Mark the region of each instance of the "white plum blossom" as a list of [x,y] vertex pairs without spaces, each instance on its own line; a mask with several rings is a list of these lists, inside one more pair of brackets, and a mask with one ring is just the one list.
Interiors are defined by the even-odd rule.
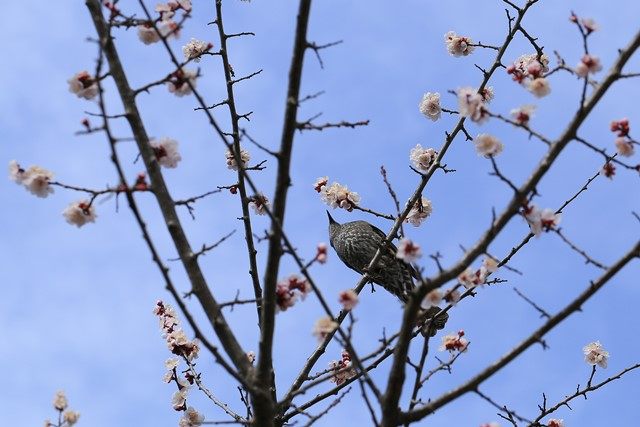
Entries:
[[158,3],[155,7],[155,11],[159,13],[160,14],[160,18],[162,21],[166,21],[172,19],[175,14],[175,11],[176,7],[171,7],[174,6],[170,3]]
[[466,56],[472,53],[475,48],[476,47],[472,46],[473,42],[471,38],[465,36],[461,36],[457,35],[454,31],[448,31],[444,36],[446,46],[449,54],[455,57]]
[[179,421],[179,427],[198,427],[202,425],[204,421],[205,417],[192,407],[188,407]]
[[587,33],[590,33],[598,30],[600,26],[596,23],[594,19],[590,18],[584,18],[580,20],[582,24],[587,31]]
[[474,140],[475,147],[478,154],[486,157],[491,156],[495,156],[501,153],[504,147],[502,143],[495,137],[491,135],[487,134],[478,134]]
[[305,299],[306,295],[312,291],[311,284],[306,280],[294,274],[278,282],[276,288],[276,303],[278,311],[285,311],[294,305],[299,298],[303,300]]
[[585,54],[575,69],[575,73],[579,76],[584,78],[589,74],[593,74],[597,72],[602,70],[602,66],[600,60],[598,56],[587,54]]
[[319,340],[323,340],[326,336],[334,331],[339,327],[338,323],[334,321],[330,316],[326,316],[317,320],[314,325],[313,331],[313,335],[317,337]]
[[481,269],[475,270],[467,268],[459,275],[457,279],[466,289],[470,289],[480,285],[484,284],[486,280],[486,276]]
[[174,410],[179,411],[186,409],[186,401],[188,389],[186,386],[175,392],[172,397],[172,406]]
[[422,256],[421,249],[419,245],[411,241],[410,239],[405,238],[400,241],[397,250],[396,257],[408,263],[414,262]]
[[254,210],[257,215],[266,215],[266,210],[270,204],[269,199],[265,195],[261,194],[256,194],[250,198],[249,204]]
[[633,144],[631,141],[624,137],[618,137],[615,141],[616,150],[618,154],[625,157],[629,157],[633,155],[635,151]]
[[473,121],[479,124],[486,122],[489,118],[488,111],[484,106],[485,100],[483,96],[475,89],[471,87],[462,87],[457,90],[458,104],[458,110],[461,116],[468,117]]
[[351,289],[347,289],[349,290],[344,290],[339,293],[339,302],[342,306],[344,310],[351,310],[357,305],[359,300],[358,298],[358,294]]
[[444,301],[453,305],[457,304],[457,302],[459,302],[461,298],[461,292],[454,288],[445,292],[443,297]]
[[338,385],[343,384],[347,380],[351,378],[356,375],[356,372],[352,365],[350,353],[343,349],[341,355],[341,360],[337,361],[333,360],[329,363],[329,368],[333,373],[330,381]]
[[86,199],[71,203],[63,212],[63,215],[68,223],[76,226],[79,228],[88,223],[93,223],[97,217],[94,206]]
[[77,423],[80,417],[80,413],[72,410],[68,410],[63,413],[63,421],[66,422],[65,426],[72,426]]
[[468,340],[464,338],[465,333],[462,329],[456,333],[449,334],[442,337],[442,343],[439,349],[440,351],[444,351],[455,352],[455,351],[462,352],[466,351],[468,344]]
[[421,304],[422,309],[427,309],[436,306],[440,304],[443,298],[443,292],[439,289],[433,289],[426,295]]
[[250,351],[246,353],[248,359],[250,364],[252,364],[254,363],[256,359],[256,355],[254,351]]
[[602,346],[599,341],[595,341],[586,345],[583,349],[583,352],[585,356],[585,362],[593,366],[597,365],[603,368],[606,368],[608,363],[609,353]]
[[494,89],[492,86],[487,86],[480,91],[479,91],[485,103],[490,103],[492,99],[493,100],[495,96]]
[[172,1],[177,2],[178,6],[182,8],[184,10],[188,12],[192,10],[192,0],[174,0]]
[[68,401],[64,392],[64,391],[60,390],[58,391],[57,391],[54,397],[53,404],[54,408],[59,411],[62,411],[66,409],[68,405]]
[[440,94],[436,92],[437,93],[426,92],[423,96],[421,101],[419,105],[419,109],[422,114],[427,118],[433,121],[437,121],[441,116],[442,111],[440,104]]
[[535,205],[524,207],[523,214],[530,227],[531,231],[534,235],[539,236],[543,230],[548,230],[557,227],[561,220],[561,213],[556,214],[552,209],[546,208],[541,210]]
[[69,85],[69,91],[79,97],[89,100],[94,98],[98,93],[98,86],[94,77],[90,75],[87,71],[81,71],[69,79],[67,81]]
[[174,93],[176,96],[180,97],[191,94],[192,91],[189,82],[194,88],[196,85],[196,80],[198,76],[198,71],[180,69],[174,72],[171,76],[167,82],[167,87],[170,93]]
[[328,176],[324,176],[326,177],[319,177],[317,178],[315,183],[314,184],[314,188],[316,192],[320,193],[324,191],[328,182]]
[[153,149],[154,153],[159,164],[167,168],[176,168],[178,163],[182,158],[178,150],[178,143],[176,140],[168,138],[162,138],[158,140],[151,140],[150,144]]
[[152,44],[160,41],[160,36],[154,27],[151,23],[145,23],[138,26],[138,38],[146,45]]
[[170,358],[165,361],[165,368],[170,371],[178,367],[179,363],[179,359],[177,358]]
[[328,186],[322,186],[320,194],[323,201],[334,209],[338,207],[342,208],[350,212],[357,206],[360,201],[360,196],[355,192],[349,191],[348,187],[340,184],[337,181]]
[[326,243],[319,243],[317,246],[317,250],[315,260],[321,264],[323,264],[327,262],[327,254],[328,248]]
[[16,160],[9,161],[9,178],[13,181],[18,184],[23,184],[24,179],[26,178],[25,174],[25,170],[20,167]]
[[176,39],[180,37],[180,28],[178,24],[172,20],[165,20],[158,22],[157,27],[162,36],[166,38],[172,37]]
[[9,164],[9,178],[16,183],[24,186],[30,192],[38,197],[43,198],[54,192],[54,188],[50,184],[50,182],[53,178],[53,173],[39,166],[31,166],[25,170],[13,159]]
[[431,215],[432,211],[432,205],[431,201],[424,197],[421,197],[421,199],[416,201],[410,210],[404,222],[410,223],[416,227],[417,227],[427,218]]
[[547,79],[541,77],[532,80],[528,83],[527,87],[530,92],[534,95],[539,98],[543,97],[547,95],[551,92],[551,89]]
[[[225,156],[226,160],[227,168],[231,170],[238,170],[238,165],[236,161],[235,157],[233,153],[230,149],[227,149]],[[240,157],[241,163],[242,168],[245,168],[250,160],[250,153],[246,150],[240,147]]]
[[183,55],[184,53],[185,60],[190,60],[192,59],[196,62],[200,62],[202,55],[213,47],[212,43],[206,42],[192,38],[187,44],[182,47]]
[[423,171],[427,171],[432,164],[435,160],[437,156],[437,151],[432,148],[423,148],[420,143],[410,150],[410,159],[416,169]]
[[515,122],[521,125],[527,126],[536,109],[536,106],[528,104],[512,110],[510,112]]
[[162,301],[157,301],[155,306],[153,312],[159,318],[160,326],[168,348],[174,354],[184,356],[188,360],[192,360],[198,357],[200,349],[200,343],[198,339],[189,340],[184,332],[181,328],[175,311],[170,305],[166,304]]

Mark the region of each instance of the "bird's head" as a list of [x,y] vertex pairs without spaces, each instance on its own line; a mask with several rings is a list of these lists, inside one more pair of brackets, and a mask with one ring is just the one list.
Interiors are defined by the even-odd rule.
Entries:
[[333,241],[334,237],[338,232],[340,227],[340,224],[334,220],[332,216],[330,214],[328,210],[327,213],[329,221],[329,235],[331,244],[333,245]]

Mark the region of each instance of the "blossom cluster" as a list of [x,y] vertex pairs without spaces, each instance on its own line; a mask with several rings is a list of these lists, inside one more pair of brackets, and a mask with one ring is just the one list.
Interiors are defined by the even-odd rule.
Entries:
[[473,45],[473,41],[470,37],[457,35],[454,31],[448,31],[444,36],[445,44],[449,54],[455,57],[467,56],[473,52],[475,48]]
[[417,200],[411,208],[405,220],[406,223],[409,223],[416,227],[417,227],[432,214],[432,205],[431,201],[424,197],[422,197],[418,200]]
[[329,380],[339,386],[349,379],[353,378],[356,374],[356,371],[352,364],[351,357],[349,353],[344,349],[343,349],[341,353],[341,360],[333,360],[329,362],[329,368],[333,374]]
[[612,132],[616,133],[617,137],[614,142],[616,147],[617,152],[622,156],[627,157],[633,156],[635,152],[634,142],[629,136],[630,128],[629,124],[629,120],[627,118],[623,118],[623,119],[611,121],[610,128]]
[[468,344],[468,340],[464,337],[465,333],[462,329],[456,333],[449,334],[442,337],[442,343],[438,350],[443,351],[448,351],[452,353],[457,351],[462,352],[466,351]]
[[397,249],[396,257],[408,263],[412,263],[422,256],[421,249],[419,245],[404,237],[400,242]]
[[176,355],[181,356],[190,361],[198,357],[200,346],[199,339],[188,340],[186,333],[182,329],[175,310],[170,305],[158,300],[152,312],[159,318],[159,323],[169,350]]
[[178,163],[182,158],[178,150],[178,143],[176,140],[168,138],[162,138],[157,140],[155,139],[151,140],[150,144],[154,152],[156,158],[161,166],[168,168],[176,168]]
[[609,352],[605,350],[598,340],[597,341],[587,344],[583,349],[583,351],[585,358],[585,362],[593,366],[597,365],[603,368],[606,368],[608,364]]
[[541,210],[535,205],[528,205],[523,208],[522,214],[529,225],[532,233],[538,237],[543,231],[547,231],[557,227],[561,220],[561,213],[555,213],[552,209],[546,208]]
[[431,148],[423,148],[420,143],[410,150],[410,160],[413,164],[415,168],[421,171],[428,171],[429,167],[434,163],[437,157],[438,153],[435,149]]
[[330,185],[328,185],[328,177],[319,177],[314,184],[314,189],[320,194],[322,201],[334,209],[339,207],[350,212],[357,206],[360,201],[360,196],[355,192],[349,190],[348,187],[337,182],[334,182]]
[[55,174],[39,166],[33,165],[26,169],[22,168],[14,159],[9,164],[9,178],[17,184],[22,185],[30,192],[38,197],[45,198],[54,192],[54,188],[49,184]]
[[307,294],[308,294],[313,290],[310,284],[306,279],[294,274],[278,282],[276,288],[276,303],[278,311],[285,311],[296,303],[298,299],[304,300]]
[[191,0],[173,0],[166,3],[160,3],[156,5],[155,10],[159,15],[159,21],[155,29],[153,22],[149,21],[138,26],[138,38],[145,44],[152,44],[158,42],[161,37],[168,37],[172,36],[178,39],[179,35],[179,26],[173,19],[177,10],[184,10],[186,14],[191,11],[192,7]]
[[498,262],[494,259],[490,257],[485,257],[480,268],[474,271],[473,269],[469,267],[458,276],[458,281],[467,289],[475,288],[476,286],[485,284],[489,275],[498,270]]
[[549,419],[546,424],[547,426],[548,427],[564,427],[564,420],[562,419]]
[[79,412],[68,409],[68,401],[66,396],[63,391],[57,391],[52,402],[54,409],[59,412],[58,420],[59,418],[59,423],[55,424],[49,420],[45,420],[44,425],[46,427],[54,427],[59,425],[63,425],[67,427],[70,427],[74,425],[78,422],[80,416]]
[[547,56],[543,54],[539,56],[536,54],[526,54],[520,56],[515,62],[507,67],[507,73],[512,76],[513,80],[526,87],[531,93],[537,97],[543,97],[549,94],[551,90],[548,80],[543,75],[549,71],[548,66],[549,61]]

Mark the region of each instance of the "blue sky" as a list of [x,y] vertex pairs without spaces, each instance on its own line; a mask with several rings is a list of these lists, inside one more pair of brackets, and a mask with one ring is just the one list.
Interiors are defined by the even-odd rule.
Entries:
[[[178,417],[169,404],[173,388],[161,382],[167,352],[151,309],[158,298],[170,301],[126,204],[109,199],[98,204],[98,221],[79,230],[66,224],[60,212],[80,195],[59,190],[45,200],[35,198],[8,180],[0,180],[3,232],[0,248],[3,283],[0,318],[8,336],[0,350],[6,393],[0,411],[1,425],[36,425],[54,414],[50,403],[55,391],[64,388],[83,425],[177,425]],[[473,63],[488,67],[494,52],[481,50],[464,59],[447,55],[442,35],[450,29],[488,44],[500,44],[507,29],[502,1],[400,1],[345,2],[333,0],[313,4],[308,38],[321,44],[342,39],[345,43],[323,52],[324,70],[310,53],[305,63],[302,94],[325,90],[324,95],[303,105],[301,119],[323,112],[320,121],[371,119],[368,128],[296,134],[286,229],[303,257],[312,257],[317,243],[327,241],[325,208],[311,187],[316,177],[327,175],[361,194],[363,206],[387,212],[394,210],[377,171],[383,163],[401,200],[409,196],[419,181],[408,167],[408,151],[418,143],[438,148],[456,119],[448,116],[433,124],[419,114],[417,105],[424,91],[441,92],[444,105],[454,109],[456,100],[446,90],[478,85],[482,78]],[[6,65],[0,69],[0,128],[3,138],[0,165],[16,159],[23,165],[39,164],[53,171],[61,182],[99,188],[117,181],[102,135],[76,137],[85,110],[96,112],[97,107],[68,93],[66,80],[81,69],[93,70],[96,48],[84,40],[95,33],[83,4],[42,7],[42,2],[28,1],[4,4],[5,23],[0,29],[1,48]],[[540,325],[537,314],[512,291],[514,285],[551,312],[557,311],[600,274],[552,235],[542,235],[515,257],[512,265],[526,274],[497,273],[509,283],[482,290],[477,297],[456,307],[445,331],[465,330],[472,345],[450,374],[437,375],[424,396],[435,397],[483,369]],[[586,380],[591,369],[582,361],[582,345],[599,339],[611,353],[610,367],[596,375],[601,379],[639,361],[640,345],[633,339],[639,267],[636,260],[592,300],[548,336],[549,352],[536,346],[481,387],[489,396],[527,416],[534,416],[543,391],[552,402],[561,399]],[[239,112],[254,111],[246,130],[264,146],[278,146],[296,9],[294,2],[225,1],[227,31],[255,31],[256,37],[231,40],[231,63],[239,76],[264,68],[261,75],[236,87]],[[427,254],[440,251],[449,266],[461,255],[459,245],[471,246],[491,219],[491,208],[502,209],[511,192],[489,173],[490,163],[476,154],[471,144],[457,138],[445,160],[457,173],[435,175],[424,195],[433,201],[434,213],[420,228],[406,228]],[[161,87],[138,98],[149,135],[180,140],[183,161],[177,169],[165,172],[172,193],[178,199],[234,182],[234,173],[225,168],[224,150],[190,97],[176,98]],[[566,211],[561,224],[567,235],[607,265],[613,262],[637,240],[639,225],[630,212],[640,210],[637,175],[620,170],[613,181],[600,178]],[[567,19],[571,11],[596,19],[602,28],[590,38],[590,50],[601,57],[605,71],[637,29],[638,4],[633,1],[600,2],[539,1],[524,23],[551,55],[557,49],[571,66],[580,59],[580,37]],[[235,228],[238,233],[200,263],[219,301],[251,295],[238,200],[227,194],[217,194],[197,204],[195,222],[181,212],[194,246],[212,242]],[[492,83],[497,95],[490,108],[501,113],[528,102],[539,105],[531,126],[551,137],[558,136],[577,107],[580,85],[575,78],[559,72],[551,81],[552,95],[538,101],[499,71]],[[313,297],[278,316],[275,357],[279,390],[284,391],[316,343],[310,329],[322,312]],[[569,425],[631,425],[637,418],[627,408],[634,402],[640,378],[635,372],[557,414]],[[539,187],[541,207],[558,207],[603,165],[600,156],[572,143]],[[579,132],[594,144],[613,149],[609,121],[628,116],[635,134],[639,82],[631,79],[616,84]],[[402,309],[386,292],[366,293],[356,311],[355,345],[363,355],[377,346],[382,329],[395,332]],[[481,126],[469,125],[470,132],[496,134],[506,146],[498,161],[503,172],[520,184],[544,153],[545,146],[493,120]],[[116,42],[133,86],[140,86],[172,71],[161,45],[144,46],[132,30],[118,32]],[[475,426],[498,419],[495,409],[474,396],[465,396],[432,417],[429,425]],[[331,250],[328,264],[313,269],[317,281],[337,311],[336,293],[354,285],[359,277],[339,262]],[[193,18],[173,46],[176,51],[192,37],[215,42],[217,38],[207,23],[213,19],[213,3],[195,0]],[[318,425],[368,425],[369,417],[356,389]],[[205,353],[198,363],[214,393],[240,409],[235,387]],[[198,87],[211,104],[224,98],[219,58],[205,57]],[[151,196],[137,197],[164,259],[176,255]],[[245,308],[227,314],[246,350],[257,349],[255,309]],[[493,254],[504,255],[527,231],[525,222],[516,217],[490,248]],[[134,146],[124,142],[120,152],[130,178],[140,171]],[[274,162],[268,158],[268,168],[254,177],[268,196],[273,190]],[[338,222],[364,218],[386,230],[392,224],[354,212],[335,211]],[[507,62],[532,51],[525,40],[517,40],[505,55]],[[194,392],[192,403],[215,421],[224,417]],[[179,264],[169,262],[175,283],[185,292],[189,285]],[[106,83],[110,113],[120,113],[115,86]],[[340,347],[333,343],[316,369],[339,357]],[[264,218],[253,219],[257,233],[269,226]],[[283,276],[296,271],[288,258],[281,269]],[[382,387],[388,363],[373,377]],[[137,12],[137,2],[122,1],[122,8]],[[226,126],[228,113],[220,108],[215,115]],[[115,124],[117,135],[129,136],[124,124]],[[263,153],[249,145],[254,160],[264,159]],[[634,58],[627,69],[640,71],[640,60]],[[423,257],[423,265],[433,274],[435,266]],[[259,261],[264,262],[265,246],[259,245]],[[192,311],[201,319],[200,309],[191,301]]]

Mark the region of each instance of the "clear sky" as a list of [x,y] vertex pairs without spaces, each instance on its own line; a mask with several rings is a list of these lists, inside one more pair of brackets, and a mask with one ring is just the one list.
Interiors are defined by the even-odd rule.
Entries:
[[[3,292],[0,301],[0,320],[7,335],[0,349],[4,393],[0,409],[0,425],[37,425],[54,414],[51,403],[55,390],[65,389],[72,407],[81,412],[81,425],[100,427],[119,425],[177,425],[178,415],[169,405],[174,389],[161,381],[168,352],[151,309],[158,298],[171,302],[124,200],[107,199],[98,203],[98,222],[79,229],[66,224],[60,212],[81,195],[59,190],[46,199],[37,199],[9,180],[0,180],[1,219],[0,260]],[[378,172],[383,163],[401,200],[408,198],[419,180],[408,167],[409,150],[417,144],[438,148],[456,120],[447,116],[434,124],[420,115],[417,106],[424,91],[441,92],[444,107],[456,108],[455,98],[446,91],[479,84],[482,75],[472,64],[488,67],[494,52],[481,50],[464,59],[447,55],[442,36],[450,29],[487,44],[501,44],[507,29],[503,3],[496,0],[446,2],[410,0],[399,2],[330,0],[314,2],[308,37],[320,44],[343,39],[345,43],[322,52],[324,70],[312,54],[307,54],[301,93],[326,93],[302,106],[301,119],[323,112],[320,121],[372,120],[367,128],[296,134],[286,231],[304,258],[313,257],[317,243],[328,241],[325,207],[311,187],[316,177],[327,175],[361,194],[363,206],[386,212],[394,210]],[[36,164],[48,168],[64,183],[99,188],[117,183],[104,136],[75,137],[86,111],[98,112],[95,104],[68,93],[66,80],[80,70],[93,70],[97,48],[85,40],[95,32],[83,2],[46,2],[30,1],[3,3],[4,24],[0,27],[0,47],[5,65],[0,68],[0,165],[16,159],[25,166]],[[524,276],[501,271],[496,275],[510,282],[481,290],[477,297],[454,308],[446,332],[464,329],[472,347],[457,362],[451,375],[441,374],[430,382],[423,397],[435,397],[483,369],[542,324],[535,311],[513,292],[515,286],[548,310],[555,313],[600,274],[552,234],[535,239],[511,262]],[[640,346],[636,340],[639,262],[634,262],[546,339],[550,350],[534,347],[481,387],[490,397],[526,416],[535,416],[543,391],[553,403],[586,382],[591,368],[583,362],[582,346],[598,339],[611,352],[610,366],[595,377],[602,379],[640,360]],[[257,36],[230,41],[231,62],[238,76],[264,69],[258,77],[236,87],[239,112],[254,111],[246,130],[261,143],[274,149],[279,142],[297,2],[225,0],[225,24],[229,32],[254,31]],[[501,210],[512,194],[490,173],[490,162],[477,156],[471,144],[458,137],[444,160],[457,173],[435,175],[424,195],[433,201],[433,215],[419,228],[407,227],[408,234],[428,253],[440,252],[448,266],[462,254],[459,245],[470,247],[491,220],[491,207]],[[138,98],[149,135],[178,139],[183,159],[177,169],[165,171],[173,196],[182,199],[234,181],[234,173],[226,168],[223,147],[189,97],[176,98],[161,86]],[[561,225],[569,237],[603,263],[611,264],[636,242],[640,225],[630,211],[640,212],[638,175],[621,169],[612,181],[600,177],[565,213]],[[571,66],[581,58],[581,38],[568,19],[571,10],[600,23],[600,30],[591,37],[590,47],[607,69],[638,28],[640,7],[636,1],[540,1],[525,20],[525,26],[553,58],[557,49]],[[194,246],[210,243],[236,228],[239,232],[200,262],[219,301],[252,296],[237,199],[225,192],[197,203],[194,222],[184,210],[181,214]],[[499,70],[492,82],[496,96],[490,109],[505,114],[522,103],[539,105],[531,126],[554,139],[577,107],[580,83],[564,72],[551,78],[552,94],[538,101]],[[634,372],[556,414],[569,426],[634,425],[640,374]],[[276,348],[277,383],[282,394],[316,344],[310,329],[322,312],[313,296],[277,317]],[[539,206],[557,208],[603,165],[601,157],[573,142],[539,187]],[[611,120],[629,116],[633,135],[640,118],[637,113],[638,79],[618,82],[579,132],[591,142],[612,152],[614,135],[607,129]],[[356,310],[355,343],[362,355],[377,346],[383,326],[389,334],[396,330],[402,307],[386,292],[364,293]],[[481,127],[469,124],[471,134],[489,132],[499,137],[506,146],[498,161],[504,174],[521,184],[544,153],[545,145],[493,120]],[[116,42],[133,87],[159,79],[172,70],[161,45],[143,46],[133,30],[116,32]],[[475,396],[465,396],[430,418],[432,426],[475,426],[499,419],[494,408]],[[328,264],[314,267],[314,276],[337,312],[337,293],[354,285],[359,278],[330,251]],[[218,43],[212,27],[214,1],[194,0],[194,18],[187,23],[181,39],[171,42],[176,53],[192,37]],[[356,386],[346,399],[317,425],[369,425],[369,417]],[[218,396],[240,411],[237,389],[204,351],[199,361],[204,380]],[[208,56],[200,64],[203,76],[197,84],[210,104],[223,100],[224,87],[219,58]],[[176,256],[151,195],[138,195],[138,200],[165,260]],[[255,309],[238,308],[227,316],[246,350],[257,350]],[[529,231],[524,220],[516,217],[489,250],[502,256]],[[141,168],[133,144],[123,143],[121,154],[131,180]],[[340,222],[365,218],[386,231],[391,223],[356,212],[336,211],[333,216]],[[274,162],[268,158],[267,169],[254,175],[268,196],[273,190]],[[214,421],[225,418],[194,391],[190,402]],[[506,53],[506,62],[533,51],[526,41],[518,39]],[[189,288],[180,264],[169,262],[173,278],[183,292]],[[106,82],[110,114],[121,113],[115,87]],[[341,353],[334,343],[316,367],[321,370]],[[253,221],[257,233],[267,228],[268,221],[260,216]],[[123,10],[139,12],[136,1],[121,1]],[[388,362],[374,378],[383,388]],[[283,276],[296,271],[288,258],[281,269]],[[228,112],[219,108],[215,116],[226,126]],[[247,146],[256,161],[266,157],[253,146]],[[130,136],[124,124],[115,125],[118,136]],[[640,61],[636,56],[627,69],[640,72]],[[426,257],[421,261],[430,274],[436,268]],[[189,305],[199,318],[203,317],[194,300]],[[261,266],[267,247],[258,246]]]

